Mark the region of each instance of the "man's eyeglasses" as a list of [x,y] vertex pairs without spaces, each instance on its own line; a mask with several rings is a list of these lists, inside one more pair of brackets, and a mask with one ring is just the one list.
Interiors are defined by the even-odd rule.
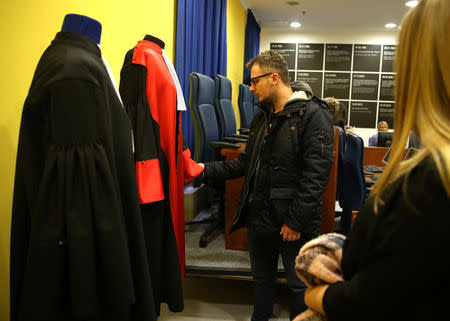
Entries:
[[256,86],[256,85],[258,81],[256,81],[257,79],[268,76],[274,74],[272,73],[267,73],[265,74],[251,78],[250,80],[253,85]]

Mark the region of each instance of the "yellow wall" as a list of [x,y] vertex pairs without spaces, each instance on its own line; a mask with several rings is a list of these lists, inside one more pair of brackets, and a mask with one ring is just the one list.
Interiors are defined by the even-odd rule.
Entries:
[[[150,34],[163,40],[166,44],[166,52],[173,62],[175,49],[176,0],[162,1],[136,0],[131,2],[115,0],[55,0],[39,1],[23,0],[19,2],[9,1],[2,2],[0,17],[0,38],[2,42],[2,49],[0,53],[0,84],[1,102],[0,133],[0,150],[2,155],[0,159],[0,320],[9,320],[9,264],[10,226],[16,153],[21,112],[37,63],[42,54],[61,27],[65,14],[74,13],[85,15],[97,20],[102,24],[101,48],[112,69],[117,82],[120,78],[120,71],[125,53],[146,34]],[[238,0],[228,0],[227,9],[227,43],[228,47],[227,74],[233,85],[233,100],[238,126],[240,122],[237,101],[239,84],[242,83],[245,35],[246,13]]]
[[240,116],[238,106],[238,98],[239,86],[243,81],[244,54],[245,42],[246,12],[238,0],[228,0],[227,5],[227,77],[231,80],[232,86],[232,101],[236,117],[237,125],[238,129],[240,126]]
[[173,62],[175,41],[174,23],[176,12],[176,0],[153,1],[145,0],[124,1],[114,0],[51,0],[41,1],[24,0],[20,1],[2,1],[0,13],[0,35],[1,43],[0,60],[0,82],[1,104],[0,131],[0,291],[0,321],[9,320],[9,253],[10,225],[16,153],[21,112],[38,60],[55,35],[60,30],[65,14],[74,13],[85,15],[97,20],[102,24],[101,46],[103,54],[110,64],[117,82],[119,82],[120,71],[126,52],[148,33],[163,40],[166,44],[166,52]]

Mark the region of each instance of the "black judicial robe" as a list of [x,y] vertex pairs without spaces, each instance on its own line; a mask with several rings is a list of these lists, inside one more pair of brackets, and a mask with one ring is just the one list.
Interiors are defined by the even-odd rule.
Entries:
[[169,309],[175,313],[184,309],[181,282],[184,272],[184,218],[183,187],[185,182],[200,174],[202,170],[190,157],[190,151],[183,143],[179,113],[176,104],[177,95],[174,83],[162,57],[163,42],[153,36],[147,36],[143,41],[139,41],[135,48],[127,52],[121,72],[120,93],[132,124],[135,144],[135,165],[146,241],[153,285],[153,291],[157,313],[161,302],[168,302]]
[[11,321],[120,320],[156,320],[136,184],[129,120],[103,64],[99,47],[88,38],[74,33],[59,32],[39,61],[22,113],[16,167],[11,234]]

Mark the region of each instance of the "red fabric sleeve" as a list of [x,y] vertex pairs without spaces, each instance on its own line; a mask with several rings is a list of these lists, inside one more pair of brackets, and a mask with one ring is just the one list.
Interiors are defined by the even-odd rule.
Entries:
[[201,166],[193,160],[191,158],[191,153],[189,149],[188,148],[183,151],[182,156],[183,161],[184,177],[184,183],[191,181],[193,179],[199,175],[203,172],[203,167]]
[[136,174],[138,189],[139,194],[140,204],[143,204],[160,201],[165,199],[160,166],[158,159],[152,159],[144,161],[136,161]]

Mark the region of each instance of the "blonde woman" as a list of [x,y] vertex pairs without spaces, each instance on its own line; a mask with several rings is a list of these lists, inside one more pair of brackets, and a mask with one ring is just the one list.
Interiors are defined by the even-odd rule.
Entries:
[[[374,320],[448,320],[450,313],[448,309],[450,302],[450,270],[447,261],[450,251],[450,52],[450,0],[422,0],[405,17],[400,31],[396,57],[395,128],[391,156],[387,167],[375,186],[371,196],[360,211],[352,231],[343,248],[342,267],[344,281],[328,285],[321,285],[308,289],[305,296],[306,303],[312,309],[326,315],[329,321]],[[419,153],[409,160],[402,162],[402,153],[411,129],[418,135],[423,144]]]

